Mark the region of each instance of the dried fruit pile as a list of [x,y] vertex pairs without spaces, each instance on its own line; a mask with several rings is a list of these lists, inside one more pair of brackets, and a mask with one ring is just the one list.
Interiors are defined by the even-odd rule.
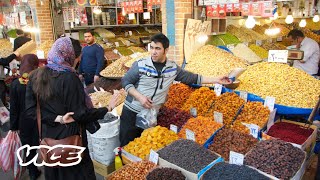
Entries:
[[264,59],[268,58],[268,51],[261,47],[253,44],[249,46],[250,49],[262,59]]
[[222,127],[222,124],[216,122],[211,118],[204,117],[200,116],[196,117],[198,118],[193,118],[189,119],[178,134],[180,138],[182,138],[186,139],[186,129],[188,129],[194,132],[195,134],[195,138],[196,142],[202,145],[210,138],[213,133]]
[[243,165],[241,166],[233,164],[229,164],[224,162],[222,162],[215,165],[211,168],[203,175],[202,180],[213,180],[230,179],[228,180],[235,179],[256,180],[256,179],[263,180],[269,180],[269,178],[261,174],[257,171],[253,169]]
[[134,155],[143,159],[149,154],[151,149],[156,150],[157,150],[171,143],[176,140],[178,140],[178,135],[168,129],[164,127],[158,126],[144,130],[140,137],[136,138],[124,147],[124,150]]
[[234,55],[242,59],[243,59],[249,63],[253,63],[261,61],[262,59],[256,54],[247,46],[241,43],[237,45],[236,46],[235,48],[231,50]]
[[192,117],[189,112],[183,111],[180,110],[176,108],[172,108],[162,107],[159,111],[157,119],[157,125],[170,129],[170,124],[176,125],[178,128],[179,129]]
[[211,90],[207,87],[202,87],[196,90],[192,93],[184,104],[182,108],[182,110],[190,112],[191,107],[192,108],[196,108],[198,117],[199,116],[206,116],[217,96],[216,95],[214,91],[215,90]]
[[241,111],[241,112],[237,117],[235,121],[232,126],[232,129],[244,133],[249,133],[249,129],[244,125],[241,123],[251,124],[255,124],[259,126],[262,129],[267,122],[269,117],[270,111],[267,107],[263,107],[265,106],[260,102],[249,102],[247,103],[246,103]]
[[247,69],[239,78],[241,82],[237,90],[241,90],[249,92],[261,96],[263,99],[267,96],[271,96],[276,98],[276,103],[288,106],[291,106],[303,108],[313,108],[317,101],[320,93],[320,81],[309,75],[303,71],[289,66],[288,64],[262,62],[248,67]]
[[285,141],[273,139],[274,140],[270,140],[262,141],[254,148],[245,156],[244,164],[254,167],[264,172],[274,176],[280,179],[289,179],[293,177],[300,168],[305,158],[305,152],[289,143],[283,142]]
[[119,47],[115,48],[117,49],[119,53],[123,56],[128,56],[134,53],[133,52],[133,51],[129,49],[126,47]]
[[216,134],[213,141],[213,144],[209,146],[209,150],[216,152],[219,154],[227,161],[229,160],[229,156],[231,150],[232,151],[243,154],[244,155],[248,152],[258,143],[257,139],[250,135],[234,131],[231,129],[223,129]]
[[175,83],[177,84],[172,84],[169,89],[168,95],[168,99],[164,105],[165,106],[169,108],[182,108],[183,105],[189,97],[192,92],[194,92],[194,89],[189,86],[182,83]]
[[278,138],[287,142],[291,142],[300,145],[304,143],[313,132],[313,130],[312,128],[308,129],[304,128],[301,126],[300,125],[286,122],[278,122],[280,123],[275,123],[269,130],[267,134],[273,137]]
[[101,76],[108,77],[120,78],[124,76],[127,70],[124,67],[124,63],[125,63],[131,59],[131,57],[129,56],[122,56],[121,58],[112,63],[103,70],[100,73]]
[[275,43],[265,42],[261,47],[267,50],[286,50],[286,47],[283,45],[279,43]]
[[255,25],[252,29],[254,31],[262,35],[266,34],[265,33],[265,30],[268,29],[264,27],[259,25]]
[[195,173],[197,173],[209,164],[218,158],[218,156],[193,141],[189,140],[181,139],[174,142],[168,146],[158,151],[159,157],[186,170]]
[[147,175],[146,180],[169,180],[167,179],[176,180],[185,180],[186,178],[181,172],[181,171],[175,169],[169,168],[157,168],[153,170]]
[[[236,115],[241,106],[246,102],[236,94],[227,92],[219,96],[216,100],[214,106],[212,110],[214,112],[214,111],[219,112],[223,114],[223,124],[227,125],[228,126],[231,124],[233,119]],[[209,113],[212,114],[214,114],[213,113]]]
[[107,60],[116,60],[120,58],[120,56],[112,51],[105,51],[104,56]]
[[117,171],[116,171],[109,176],[108,179],[109,180],[128,180],[137,179],[135,180],[141,179],[141,180],[146,178],[147,174],[153,169],[157,166],[153,163],[148,161],[141,161],[139,162],[134,162],[126,165]]
[[3,58],[8,56],[12,54],[13,52],[13,47],[9,40],[7,39],[0,39],[1,48],[0,49],[0,57]]
[[226,75],[232,70],[235,68],[245,68],[246,66],[246,62],[236,57],[229,53],[214,46],[210,45],[205,45],[192,54],[185,69],[194,73],[200,74],[204,76],[215,76]]

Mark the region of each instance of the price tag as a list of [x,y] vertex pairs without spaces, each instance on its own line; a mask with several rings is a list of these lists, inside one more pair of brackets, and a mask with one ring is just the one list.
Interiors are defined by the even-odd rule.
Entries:
[[197,109],[195,108],[191,108],[190,110],[190,114],[194,117],[197,117]]
[[222,91],[222,85],[220,84],[215,84],[214,86],[214,90],[217,96],[220,96]]
[[118,50],[116,49],[115,49],[112,51],[116,54],[118,54]]
[[176,129],[178,129],[176,125],[170,124],[170,130],[171,130],[176,133],[179,131]]
[[115,46],[118,47],[119,47],[119,42],[115,42]]
[[151,149],[150,151],[149,160],[150,161],[156,164],[158,164],[159,154],[155,152],[155,151]]
[[70,28],[74,28],[74,23],[72,22],[70,22]]
[[244,91],[240,91],[240,98],[244,99],[247,103],[248,96],[248,93]]
[[126,43],[127,46],[130,46],[131,45],[130,41],[127,40]]
[[257,40],[256,43],[257,46],[261,46],[262,44],[262,40]]
[[148,43],[147,49],[149,53],[151,48],[151,43]]
[[234,44],[231,44],[227,45],[227,48],[231,50],[232,50],[236,47],[235,46]]
[[44,51],[40,50],[37,50],[36,52],[38,59],[45,59],[45,55]]
[[230,164],[243,165],[244,157],[244,155],[242,154],[231,151],[230,150],[229,161]]
[[216,112],[215,110],[214,114],[214,118],[215,122],[223,124],[223,114],[219,112]]
[[268,107],[270,111],[273,111],[275,103],[275,99],[276,98],[267,96],[264,103],[264,107]]
[[132,31],[129,31],[129,36],[132,36]]
[[288,50],[269,50],[268,58],[268,62],[272,62],[287,63],[288,55]]
[[275,109],[270,113],[267,125],[267,131],[265,132],[268,132],[271,127],[272,126],[273,126],[275,119],[275,117],[277,109]]
[[197,141],[195,140],[195,136],[194,132],[188,129],[186,129],[186,137],[188,140]]
[[259,126],[254,124],[250,124],[250,135],[251,135],[256,138],[258,138],[259,128]]
[[249,43],[247,42],[243,42],[243,44],[246,44],[244,45],[249,46]]
[[77,18],[75,18],[75,24],[78,24],[76,25],[80,24],[80,20]]
[[283,40],[282,36],[278,37],[277,38],[277,42],[281,42]]

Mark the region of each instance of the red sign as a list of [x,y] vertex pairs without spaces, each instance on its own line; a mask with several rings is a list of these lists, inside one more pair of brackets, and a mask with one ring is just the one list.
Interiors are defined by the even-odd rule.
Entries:
[[252,3],[251,6],[251,14],[249,15],[260,16],[261,14],[261,3],[257,3],[259,2],[255,3]]
[[219,4],[218,7],[218,11],[219,17],[225,17],[226,15],[226,4]]
[[242,16],[246,16],[251,15],[251,4],[249,3],[243,3],[242,6]]

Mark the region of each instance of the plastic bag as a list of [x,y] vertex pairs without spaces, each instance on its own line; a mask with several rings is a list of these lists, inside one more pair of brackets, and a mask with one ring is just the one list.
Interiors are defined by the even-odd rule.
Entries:
[[137,114],[136,119],[136,126],[143,129],[147,129],[151,127],[155,127],[157,124],[157,116],[159,109],[158,107],[154,107],[150,109],[143,109]]
[[10,117],[8,109],[4,106],[3,102],[0,100],[0,121],[2,125],[9,121],[9,115]]

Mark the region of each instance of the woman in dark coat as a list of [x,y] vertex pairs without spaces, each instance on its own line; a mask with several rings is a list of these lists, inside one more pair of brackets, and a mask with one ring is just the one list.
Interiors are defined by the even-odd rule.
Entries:
[[[31,71],[38,68],[39,61],[36,55],[32,54],[28,54],[23,57],[21,63],[20,70],[19,70],[21,77],[16,79],[12,81],[10,88],[10,130],[15,131],[19,131],[19,133],[22,145],[28,144],[31,146],[35,146],[39,145],[39,141],[36,121],[33,118],[33,121],[25,121],[24,117],[25,115],[24,110],[25,112],[25,103],[26,87],[29,80],[29,75]],[[28,165],[29,175],[31,180],[35,180],[39,177],[41,173],[34,164]],[[36,154],[36,150],[31,150],[30,155],[26,157],[26,161],[30,161]]]
[[[108,107],[105,107],[97,109],[94,108],[90,109],[86,107],[86,95],[82,84],[75,71],[72,66],[76,57],[74,49],[75,49],[74,45],[68,37],[64,37],[58,39],[53,45],[48,54],[48,63],[45,67],[35,70],[32,74],[29,82],[27,86],[26,101],[26,106],[27,118],[31,118],[36,117],[37,96],[39,97],[39,101],[41,114],[42,134],[42,138],[62,139],[74,135],[79,134],[81,126],[82,132],[82,138],[83,146],[86,147],[82,160],[78,165],[67,167],[45,167],[45,180],[96,180],[93,164],[88,152],[86,134],[86,129],[96,121],[103,118],[106,113],[114,108],[117,102],[116,97],[113,97],[110,102]],[[74,121],[74,122],[67,120],[68,112],[72,112]]]

